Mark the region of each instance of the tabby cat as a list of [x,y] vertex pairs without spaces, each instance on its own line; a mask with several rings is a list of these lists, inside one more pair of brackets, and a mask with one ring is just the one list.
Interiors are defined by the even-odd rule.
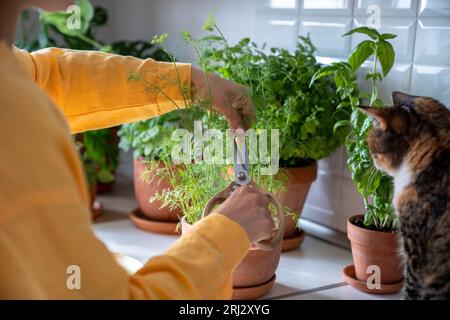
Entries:
[[399,218],[406,264],[405,299],[450,299],[450,147],[450,111],[442,104],[431,98],[407,95],[399,92],[392,92],[394,106],[385,108],[361,107],[364,112],[373,118],[373,125],[368,136],[368,146],[376,166],[394,178],[395,191],[394,205]]

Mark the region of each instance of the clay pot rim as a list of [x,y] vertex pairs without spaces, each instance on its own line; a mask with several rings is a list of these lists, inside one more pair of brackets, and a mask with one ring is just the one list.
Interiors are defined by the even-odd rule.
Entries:
[[317,161],[315,161],[311,164],[306,166],[292,167],[280,167],[280,171],[285,171],[287,174],[292,176],[296,178],[296,180],[300,181],[303,183],[311,183],[315,181],[317,177],[318,168]]
[[391,232],[378,231],[366,229],[358,226],[352,222],[357,218],[362,218],[364,215],[354,215],[347,220],[347,236],[350,241],[368,247],[389,247],[388,243],[399,240],[400,235],[399,231]]

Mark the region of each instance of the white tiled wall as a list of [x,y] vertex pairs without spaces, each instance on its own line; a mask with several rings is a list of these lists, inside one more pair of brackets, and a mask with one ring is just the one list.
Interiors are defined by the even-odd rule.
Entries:
[[[342,34],[354,27],[366,25],[368,17],[367,8],[374,5],[380,7],[381,21],[381,32],[395,33],[398,37],[392,41],[397,54],[396,63],[380,89],[385,103],[390,103],[390,94],[394,89],[419,95],[427,95],[439,99],[450,108],[450,0],[226,0],[155,0],[151,1],[139,0],[97,0],[111,9],[113,21],[109,31],[113,33],[112,38],[148,38],[155,33],[169,32],[172,36],[171,48],[177,52],[180,60],[190,61],[195,55],[179,41],[179,31],[186,29],[197,33],[208,12],[218,7],[218,24],[232,43],[243,37],[248,36],[260,43],[265,42],[272,46],[282,46],[292,50],[295,46],[297,36],[309,33],[318,49],[319,61],[325,63],[345,58],[351,51],[352,47],[362,38],[358,35],[342,38]],[[339,149],[332,157],[320,161],[318,179],[313,185],[304,210],[304,217],[344,231],[347,217],[363,211],[363,204],[349,176],[345,161],[345,150]],[[362,89],[368,85],[361,81]]]

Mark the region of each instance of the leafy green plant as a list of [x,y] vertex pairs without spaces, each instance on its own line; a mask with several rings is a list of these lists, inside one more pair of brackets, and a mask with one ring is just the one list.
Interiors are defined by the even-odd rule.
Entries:
[[321,66],[314,57],[315,48],[309,37],[299,37],[296,49],[293,53],[281,48],[272,48],[267,51],[265,46],[259,47],[248,38],[244,38],[235,45],[231,46],[222,35],[215,21],[214,16],[210,16],[204,26],[211,34],[199,40],[190,40],[198,46],[201,57],[200,61],[206,71],[217,73],[223,77],[244,85],[250,88],[251,97],[256,109],[256,119],[255,128],[280,129],[280,165],[284,167],[302,166],[314,161],[328,156],[342,145],[348,132],[348,127],[340,127],[333,131],[335,123],[346,119],[346,113],[336,108],[340,101],[339,97],[336,93],[336,88],[332,80],[328,78],[317,79],[313,87],[309,85],[314,74]]
[[[167,179],[171,189],[166,189],[152,197],[150,201],[159,200],[163,203],[163,207],[176,208],[181,208],[187,222],[194,223],[200,219],[203,209],[210,198],[227,187],[234,178],[228,172],[230,166],[226,164],[214,164],[194,161],[194,154],[180,165],[174,165],[167,148],[163,148],[162,152],[151,152],[157,150],[164,138],[168,138],[169,134],[176,126],[168,125],[164,120],[161,124],[161,136],[157,138],[146,139],[146,134],[142,134],[142,140],[139,134],[132,134],[130,139],[125,138],[126,130],[122,129],[121,134],[126,147],[133,146],[136,137],[140,137],[135,146],[147,144],[149,153],[145,155],[145,149],[138,148],[134,156],[146,155],[148,167],[141,178],[144,182],[151,183],[150,177],[155,173],[157,177]],[[176,122],[178,127],[192,129],[193,121],[201,119],[204,127],[211,129],[227,129],[226,121],[220,116],[212,112],[211,97],[203,97],[194,104],[181,106],[176,105],[177,108],[185,108],[179,113],[185,116],[180,118],[181,123]],[[285,176],[281,173],[277,180],[270,176],[261,174],[262,165],[257,164],[250,167],[250,174],[254,181],[265,190],[274,193],[280,192],[284,188]],[[140,75],[130,72],[129,77],[130,81],[143,81],[148,92],[157,92],[164,95],[164,88],[156,87],[151,83],[146,82]],[[179,88],[180,93],[184,98],[185,103],[190,100],[179,77],[175,80],[168,79]],[[162,45],[168,35],[164,34],[154,38],[153,42]],[[184,32],[185,39],[197,49],[190,34]],[[170,53],[166,51],[174,65],[176,69],[175,59]],[[166,146],[170,146],[170,143],[162,143]],[[164,166],[160,166],[160,162],[164,162]],[[162,131],[169,127],[168,132]],[[195,149],[193,144],[190,149]],[[208,144],[207,140],[202,142]]]
[[[355,33],[366,34],[371,40],[365,40],[358,44],[351,53],[347,62],[336,62],[317,71],[311,82],[312,87],[317,80],[333,75],[337,90],[342,100],[337,109],[349,114],[348,119],[339,121],[335,125],[335,130],[344,127],[350,127],[350,132],[346,139],[346,145],[348,157],[348,165],[357,188],[364,200],[366,212],[364,218],[364,224],[368,227],[373,227],[379,230],[394,230],[397,226],[397,222],[392,205],[393,186],[391,178],[377,169],[374,165],[369,152],[367,142],[368,133],[373,121],[357,108],[364,99],[372,106],[382,107],[384,103],[379,98],[377,83],[382,81],[387,76],[395,61],[395,52],[388,40],[395,38],[394,34],[380,34],[377,30],[365,27],[352,29],[343,36],[348,36]],[[358,92],[357,78],[356,73],[367,59],[373,58],[371,71],[366,74],[366,79],[371,81],[372,89],[370,93]],[[381,65],[381,72],[378,70]]]
[[99,130],[95,130],[86,132],[82,134],[82,139],[84,147],[86,151],[86,156],[98,165],[98,169],[96,175],[98,182],[103,183],[112,183],[115,179],[114,174],[118,166],[118,147],[113,134],[110,129],[103,129]]
[[[167,179],[171,188],[158,193],[151,198],[150,201],[160,200],[163,204],[163,207],[174,208],[181,208],[184,216],[189,224],[193,224],[201,219],[203,210],[209,200],[215,195],[226,188],[234,178],[228,172],[229,167],[225,165],[213,165],[204,163],[200,164],[185,164],[182,166],[174,167],[169,160],[163,168],[159,167],[157,162],[149,162],[148,168],[144,173],[143,180],[152,183],[148,178],[151,173],[156,173],[158,177]],[[273,179],[273,177],[261,174],[261,165],[252,165],[250,173],[257,185],[268,192],[275,193],[280,192],[284,187],[284,179]],[[274,208],[271,208],[274,214]]]
[[182,119],[180,112],[176,110],[161,116],[146,120],[123,125],[119,131],[120,141],[119,146],[122,150],[127,151],[131,149],[135,150],[133,154],[135,159],[142,157],[148,160],[162,159],[169,154],[172,143],[171,140],[171,135],[174,129],[181,127]]

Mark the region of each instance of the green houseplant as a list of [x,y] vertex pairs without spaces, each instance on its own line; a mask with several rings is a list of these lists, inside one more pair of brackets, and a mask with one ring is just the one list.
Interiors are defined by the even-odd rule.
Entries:
[[[181,209],[183,216],[181,227],[181,233],[189,232],[190,228],[202,218],[202,211],[209,199],[227,187],[232,179],[227,162],[220,164],[207,162],[203,157],[199,159],[195,156],[195,152],[189,154],[181,164],[174,165],[172,158],[173,154],[168,152],[166,147],[163,152],[151,152],[152,147],[148,147],[147,166],[141,178],[154,185],[163,179],[168,183],[168,187],[159,190],[149,200],[163,205],[160,209],[168,208],[173,210]],[[274,273],[279,261],[281,250],[281,242],[278,247],[268,251],[252,248],[233,274],[234,298],[257,298],[272,288],[275,278]],[[210,97],[202,97],[200,101],[196,100],[195,105],[187,106],[181,114],[189,116],[181,118],[180,128],[187,128],[192,133],[192,120],[201,120],[201,130],[210,129],[226,129],[226,123],[222,117],[211,112],[212,107]],[[265,190],[275,193],[283,188],[284,183],[283,179],[275,179],[271,176],[261,174],[261,165],[256,164],[251,166],[251,175],[254,181]],[[124,137],[125,147],[132,146],[134,142],[126,139],[125,125],[120,134]],[[200,143],[190,137],[188,149],[193,150]],[[143,81],[141,76],[132,72],[129,77],[131,81]],[[150,91],[163,89],[154,87],[146,82],[146,88]],[[184,33],[185,38],[191,43],[192,38],[188,33]],[[208,145],[209,141],[201,140],[200,144],[204,147]],[[187,102],[186,90],[179,89]],[[166,36],[164,35],[160,37],[156,37],[156,41],[161,42]],[[138,158],[145,149],[134,153]],[[170,143],[164,144],[171,147]],[[200,104],[202,108],[197,108]],[[164,140],[163,136],[159,140]]]
[[176,110],[169,113],[151,119],[123,125],[119,131],[120,141],[119,147],[125,151],[133,149],[134,165],[134,190],[138,208],[131,213],[131,219],[137,226],[147,231],[172,234],[176,232],[176,227],[182,212],[179,207],[174,206],[169,208],[163,206],[162,202],[149,200],[154,195],[170,188],[169,183],[165,177],[156,177],[155,172],[160,169],[173,166],[162,161],[162,159],[166,159],[170,154],[172,142],[170,138],[174,129],[182,127],[182,115],[180,111]]
[[296,226],[312,182],[316,179],[317,173],[316,161],[329,155],[342,145],[348,132],[348,127],[340,127],[333,131],[335,123],[346,119],[346,114],[335,107],[341,102],[333,82],[330,78],[320,78],[313,87],[308,86],[314,74],[321,66],[314,57],[315,48],[309,37],[299,37],[295,52],[290,52],[285,49],[259,47],[248,38],[243,39],[235,45],[229,45],[218,28],[212,16],[204,27],[212,33],[197,41],[206,70],[249,87],[252,100],[256,108],[256,128],[280,129],[280,166],[288,177],[285,190],[279,194],[279,199],[289,211],[286,225],[284,251],[299,247],[304,235]]
[[[151,176],[155,173],[154,169],[158,167],[157,175],[168,179],[171,188],[156,194],[150,201],[161,201],[164,206],[182,208],[184,216],[181,222],[181,233],[188,233],[193,225],[201,219],[203,209],[210,198],[227,187],[234,178],[229,173],[227,165],[216,165],[204,163],[199,164],[193,163],[186,163],[180,168],[174,171],[169,162],[163,168],[156,163],[147,171]],[[275,272],[279,262],[282,244],[281,242],[276,248],[266,251],[252,247],[233,273],[233,299],[255,299],[261,297],[271,289],[275,280]],[[253,165],[251,169],[251,177],[261,188],[272,193],[276,193],[283,188],[283,181],[261,174],[261,166]]]
[[[381,273],[381,284],[385,286],[383,291],[396,290],[401,289],[402,273],[402,261],[398,254],[399,250],[397,227],[397,221],[392,204],[393,187],[391,178],[380,171],[375,167],[369,153],[367,142],[368,133],[373,121],[357,108],[365,101],[371,106],[381,107],[385,105],[379,98],[377,83],[387,76],[394,63],[395,57],[394,49],[388,40],[395,38],[393,34],[381,34],[373,28],[362,27],[351,30],[343,36],[348,36],[355,33],[360,33],[368,36],[370,40],[364,40],[356,46],[350,55],[347,62],[337,62],[322,68],[316,73],[312,81],[312,86],[316,79],[333,75],[337,88],[337,93],[341,96],[342,101],[338,108],[348,113],[348,119],[336,123],[335,128],[343,126],[351,128],[346,140],[346,146],[348,157],[348,164],[352,177],[358,190],[363,197],[365,206],[365,216],[353,216],[347,221],[348,235],[351,242],[354,261],[354,271],[351,266],[343,269],[348,281],[352,284],[365,291],[382,293],[381,289],[370,289],[366,286],[351,279],[355,271],[357,280],[366,281],[371,274],[367,271],[369,266],[374,265],[379,266]],[[369,62],[372,67],[365,77],[372,83],[372,89],[370,93],[358,92],[356,73],[369,58],[374,58]]]

